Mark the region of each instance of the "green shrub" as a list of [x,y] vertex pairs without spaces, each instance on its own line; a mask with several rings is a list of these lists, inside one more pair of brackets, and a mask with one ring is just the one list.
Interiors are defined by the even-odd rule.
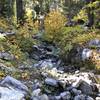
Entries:
[[[4,52],[8,52],[14,55],[16,60],[21,61],[26,59],[26,55],[25,54],[30,51],[34,43],[33,39],[32,38],[32,34],[33,36],[34,32],[33,28],[32,23],[26,23],[22,26],[18,26],[20,27],[18,29],[14,29],[11,27],[16,33],[15,35],[10,36],[6,36],[0,35],[0,51]],[[4,32],[8,31],[9,27],[7,25],[11,26],[10,25],[5,23],[8,23],[4,20],[0,20],[1,23],[0,24],[1,28],[4,28],[5,29]]]
[[75,43],[72,41],[80,34],[81,36],[84,32],[84,31],[80,26],[77,26],[73,27],[68,27],[64,28],[62,35],[59,40],[58,44],[61,49],[61,53],[64,54],[70,53],[69,52],[73,47]]

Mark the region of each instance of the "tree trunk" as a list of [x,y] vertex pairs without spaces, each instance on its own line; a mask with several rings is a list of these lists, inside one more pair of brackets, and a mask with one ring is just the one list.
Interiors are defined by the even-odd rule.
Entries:
[[[87,7],[86,11],[87,10],[88,21],[87,25],[88,27],[92,27],[94,24],[94,14],[93,9],[95,8],[91,7]],[[88,5],[91,1],[92,3],[96,0],[86,0],[86,4]]]
[[89,7],[87,10],[88,10],[87,13],[88,17],[88,21],[87,25],[90,27],[92,27],[94,23],[94,16],[93,9]]
[[17,23],[21,23],[20,24],[24,21],[24,13],[23,4],[23,0],[16,0],[16,4],[17,12]]

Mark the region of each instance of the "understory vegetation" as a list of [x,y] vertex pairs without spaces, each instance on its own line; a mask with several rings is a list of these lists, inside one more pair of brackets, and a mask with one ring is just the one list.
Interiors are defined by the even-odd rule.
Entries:
[[[95,0],[95,2],[91,2],[85,5],[83,5],[81,9],[79,8],[78,10],[79,12],[73,16],[70,16],[73,18],[70,20],[75,21],[75,25],[67,26],[64,24],[69,23],[70,18],[69,20],[70,11],[68,16],[64,15],[66,14],[62,12],[57,9],[58,10],[55,10],[47,12],[46,13],[44,20],[44,30],[46,31],[41,32],[42,36],[42,39],[56,44],[60,50],[59,56],[61,57],[66,64],[72,64],[79,67],[84,67],[90,69],[96,69],[98,73],[100,70],[100,61],[99,61],[95,59],[95,55],[100,56],[98,55],[100,55],[97,51],[97,48],[95,47],[88,47],[87,43],[91,40],[98,39],[100,40],[100,29],[99,31],[100,25],[100,2],[99,0]],[[40,23],[39,20],[30,18],[22,23],[12,24],[8,21],[6,17],[2,17],[4,16],[1,14],[2,18],[0,18],[0,33],[4,32],[15,32],[15,35],[9,36],[5,36],[2,34],[0,34],[0,52],[8,52],[14,55],[15,57],[14,61],[8,61],[0,60],[0,62],[4,62],[9,66],[17,66],[18,63],[27,61],[27,59],[29,56],[29,54],[27,53],[31,52],[32,48],[33,45],[39,43],[33,39],[32,36],[36,35],[39,31],[40,32],[39,28]],[[76,59],[78,60],[75,60],[72,54],[72,50],[76,49],[77,47],[88,48],[93,50],[93,54],[94,56],[89,59],[90,60],[83,61]],[[94,24],[89,26],[87,25],[85,26],[85,22],[87,24],[88,20],[92,20],[88,18],[89,16],[90,18],[91,14],[94,14]],[[84,24],[81,24],[80,20],[82,20],[84,23]],[[43,12],[45,8],[42,8]],[[90,15],[90,16],[88,14],[90,13]],[[90,12],[89,11],[90,8]]]

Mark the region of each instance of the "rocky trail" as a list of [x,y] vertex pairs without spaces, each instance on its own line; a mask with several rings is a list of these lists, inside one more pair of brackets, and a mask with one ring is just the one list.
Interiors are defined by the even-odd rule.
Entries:
[[[32,52],[30,52],[30,59],[35,61],[30,66],[24,65],[19,66],[19,68],[11,68],[7,67],[1,63],[0,64],[0,69],[3,70],[7,70],[9,73],[9,74],[8,74],[0,80],[0,100],[100,100],[100,75],[96,75],[90,71],[82,71],[72,66],[67,66],[65,67],[63,62],[62,61],[59,56],[59,48],[54,44],[43,41],[38,45],[34,45],[32,48]],[[8,53],[6,53],[0,52],[0,59],[4,59],[9,60],[13,59],[13,55],[11,55]],[[17,73],[17,77],[15,79],[15,73]],[[13,70],[13,74],[10,74],[11,71],[12,72]],[[18,75],[21,75],[21,77],[18,77]],[[35,38],[36,40],[36,37],[32,37]]]

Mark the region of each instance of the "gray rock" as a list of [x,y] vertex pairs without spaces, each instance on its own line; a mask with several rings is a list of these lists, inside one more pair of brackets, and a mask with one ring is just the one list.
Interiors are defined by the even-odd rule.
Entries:
[[48,96],[45,94],[44,94],[39,97],[40,99],[38,100],[49,100]]
[[0,63],[0,69],[5,71],[6,72],[13,72],[17,71],[17,69],[13,67],[9,67],[2,63]]
[[45,88],[44,90],[46,94],[51,94],[53,92],[49,89]]
[[49,68],[47,67],[52,68],[53,68],[53,62],[52,64],[51,60],[46,60],[48,61],[44,61],[42,62],[40,67],[42,67]]
[[8,87],[0,86],[0,100],[25,100],[24,96],[25,98],[25,95],[23,91],[17,90],[11,87]]
[[[100,84],[96,84],[96,87],[97,87],[98,91],[100,93]],[[100,78],[99,78],[100,79]],[[100,95],[100,94],[99,94]]]
[[44,72],[41,73],[41,74],[44,78],[48,77],[48,73]]
[[82,93],[81,90],[76,90],[78,89],[74,88],[70,91],[75,95],[80,95]]
[[8,86],[10,86],[16,89],[23,91],[28,92],[28,87],[19,81],[10,76],[6,76],[6,77],[1,83],[1,85]]
[[36,97],[40,95],[41,91],[41,89],[37,89],[32,92],[32,97]]
[[69,91],[66,91],[60,94],[60,95],[62,99],[63,100],[70,100],[71,99],[71,95]]
[[36,64],[34,64],[34,67],[45,68],[53,68],[54,66],[54,65],[50,59],[48,60],[42,60],[40,61]]
[[36,79],[33,81],[33,85],[32,89],[35,90],[42,87],[42,83],[38,80]]
[[14,55],[11,54],[7,52],[0,52],[0,59],[9,60],[14,60]]
[[94,47],[92,46],[99,47],[100,47],[100,40],[99,39],[96,39],[92,40],[88,43],[89,47]]
[[28,90],[27,86],[24,85],[24,84],[17,80],[9,76],[7,76],[2,82],[1,80],[0,87],[0,92],[1,96],[0,100],[25,100],[25,98],[28,94]]
[[94,100],[92,97],[81,94],[82,95],[78,95],[74,97],[74,100]]
[[100,100],[100,97],[96,97],[96,100]]
[[58,81],[54,79],[50,78],[46,78],[45,81],[46,84],[49,85],[56,87],[58,87]]
[[74,87],[72,86],[70,86],[66,88],[67,91],[71,91]]
[[49,96],[49,100],[56,100],[55,97],[56,96]]
[[92,50],[85,48],[84,50],[83,48],[82,55],[82,60],[85,60],[90,58],[92,54]]
[[[72,86],[77,88],[77,87],[81,86],[79,85],[84,81],[81,79],[76,79],[75,82],[72,83]],[[75,78],[76,78],[76,77],[75,76]],[[73,80],[74,80],[74,79],[73,78]]]
[[55,100],[61,100],[61,96],[55,96]]
[[35,90],[42,87],[42,84],[40,82],[36,82],[35,84],[34,82],[32,89]]
[[32,97],[31,100],[41,100],[37,97]]
[[74,97],[74,100],[86,100],[86,96],[82,94],[83,95],[78,95]]
[[3,33],[5,36],[15,35],[17,33],[13,32],[7,32]]
[[64,89],[66,88],[67,82],[63,80],[59,80],[58,82],[60,86]]
[[83,81],[78,88],[82,91],[82,93],[89,95],[94,93],[93,92],[93,91],[91,86],[87,83]]
[[100,93],[98,94],[96,95],[100,97]]
[[94,100],[92,97],[88,96],[87,99],[88,100]]

